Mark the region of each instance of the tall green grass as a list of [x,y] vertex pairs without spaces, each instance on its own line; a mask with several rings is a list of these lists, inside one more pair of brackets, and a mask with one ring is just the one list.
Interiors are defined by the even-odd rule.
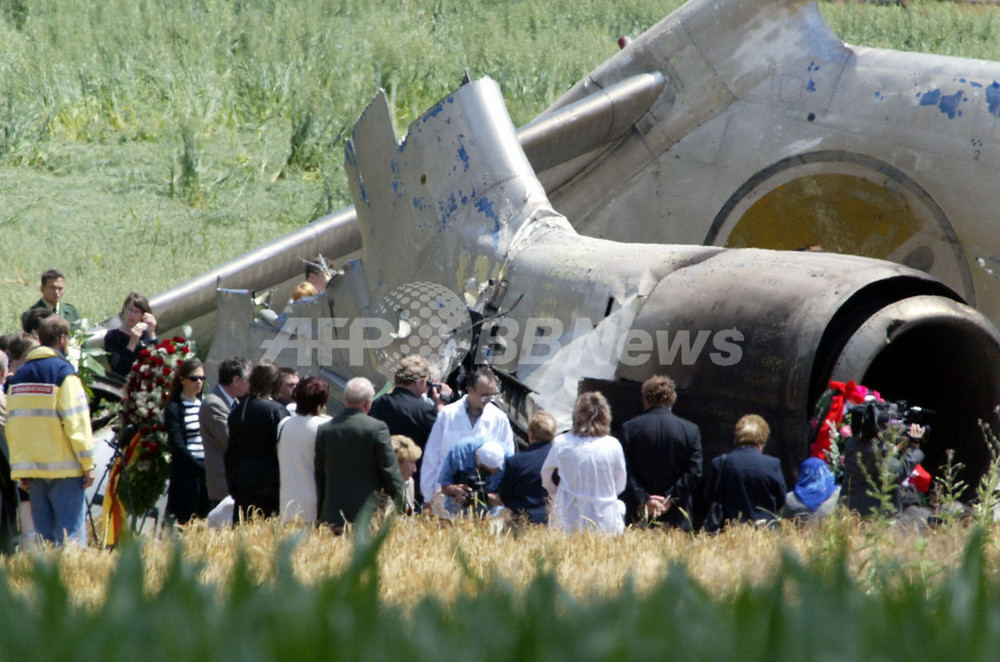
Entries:
[[[561,0],[446,0],[381,2],[357,0],[103,0],[0,0],[0,331],[15,330],[19,312],[37,299],[38,277],[45,268],[58,267],[68,275],[68,299],[92,320],[114,314],[129,289],[153,294],[349,203],[342,167],[342,144],[356,117],[379,87],[386,88],[399,130],[457,83],[466,69],[474,77],[490,75],[499,81],[516,125],[525,123],[615,50],[620,34],[637,35],[682,4],[680,0],[596,0],[584,3]],[[909,9],[824,2],[822,9],[845,40],[858,43],[996,58],[995,10],[924,0],[910,0]]]

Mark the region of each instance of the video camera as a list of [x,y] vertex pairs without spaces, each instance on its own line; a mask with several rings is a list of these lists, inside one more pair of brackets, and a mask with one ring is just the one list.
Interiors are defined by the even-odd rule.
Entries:
[[463,509],[473,509],[481,511],[487,511],[489,507],[487,484],[487,479],[483,478],[477,471],[470,473],[463,473],[461,477],[461,483],[471,488],[471,490],[464,500],[461,505]]
[[873,439],[886,430],[891,426],[896,426],[908,429],[911,424],[922,425],[925,429],[923,440],[927,439],[930,432],[929,420],[937,413],[933,410],[916,406],[908,406],[905,401],[879,401],[871,399],[863,403],[851,405],[846,409],[845,418],[850,425],[854,435],[866,439]]

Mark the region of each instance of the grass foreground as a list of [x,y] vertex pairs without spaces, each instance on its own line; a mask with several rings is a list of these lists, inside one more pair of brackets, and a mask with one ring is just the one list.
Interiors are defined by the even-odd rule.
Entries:
[[483,522],[442,523],[428,518],[397,519],[384,526],[336,538],[329,531],[262,521],[227,530],[211,530],[200,523],[173,535],[131,543],[116,551],[73,548],[7,556],[0,582],[0,658],[31,654],[44,659],[243,660],[304,659],[426,659],[525,660],[736,659],[897,659],[951,655],[963,660],[992,659],[1000,643],[1000,527],[987,530],[950,524],[922,535],[838,513],[819,526],[764,529],[737,525],[716,536],[659,530],[629,530],[621,539],[583,533],[570,537],[538,526],[500,533]]

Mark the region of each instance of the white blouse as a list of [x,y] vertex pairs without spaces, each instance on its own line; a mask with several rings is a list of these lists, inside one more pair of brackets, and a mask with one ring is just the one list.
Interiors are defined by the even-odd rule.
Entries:
[[317,495],[314,469],[317,429],[323,423],[330,420],[329,415],[311,416],[294,415],[284,419],[279,425],[279,437],[277,449],[280,475],[279,502],[283,521],[298,519],[309,522],[315,521],[317,517]]
[[[626,488],[626,468],[623,450],[618,440],[611,436],[597,437],[580,437],[570,432],[556,437],[542,468],[541,475],[543,484],[549,493],[555,495],[548,525],[569,532],[590,529],[612,534],[623,533],[625,506],[617,497]],[[553,480],[553,472],[558,469],[560,481],[557,487]]]

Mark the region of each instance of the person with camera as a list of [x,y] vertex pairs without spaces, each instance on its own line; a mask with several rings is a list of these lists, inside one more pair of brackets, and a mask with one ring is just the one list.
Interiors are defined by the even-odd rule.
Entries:
[[867,517],[880,513],[896,516],[902,512],[902,483],[925,456],[919,445],[926,435],[926,427],[915,423],[905,424],[905,416],[898,420],[894,419],[890,403],[869,402],[858,406],[852,414],[851,428],[854,432],[845,444],[842,495],[849,509]]
[[445,511],[450,515],[468,513],[483,516],[487,515],[493,507],[502,505],[497,492],[502,475],[506,455],[503,446],[495,441],[474,438],[460,442],[449,451],[439,474],[439,482],[442,486],[441,492],[446,498],[443,505]]
[[441,409],[429,436],[422,461],[419,485],[425,503],[430,502],[440,490],[439,474],[451,449],[464,440],[475,438],[487,439],[499,442],[506,454],[513,454],[515,450],[512,427],[506,413],[494,401],[498,393],[498,379],[488,367],[479,367],[469,375],[466,395]]
[[[387,425],[391,435],[401,435],[411,438],[422,454],[439,412],[445,406],[445,399],[451,395],[451,389],[445,384],[430,382],[430,367],[428,361],[417,353],[402,358],[394,374],[394,387],[392,391],[379,397],[374,401],[369,415]],[[419,461],[413,480],[417,486],[420,480]],[[416,507],[420,509],[420,496],[418,492]]]

